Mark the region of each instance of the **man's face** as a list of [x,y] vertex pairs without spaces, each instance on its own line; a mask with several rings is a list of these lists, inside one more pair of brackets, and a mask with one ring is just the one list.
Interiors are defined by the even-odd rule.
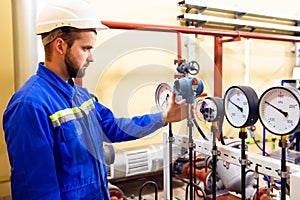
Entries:
[[87,67],[88,67],[90,62],[93,62],[92,52],[91,52],[93,48],[96,41],[96,36],[95,32],[91,31],[83,31],[77,33],[80,34],[80,38],[75,40],[73,45],[71,46],[72,47],[67,49],[65,57],[65,62],[67,69],[70,78],[81,78],[85,75],[85,71]]

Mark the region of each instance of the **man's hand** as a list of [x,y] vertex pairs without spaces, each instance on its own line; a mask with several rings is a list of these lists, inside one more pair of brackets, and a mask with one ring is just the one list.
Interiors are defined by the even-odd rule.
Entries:
[[171,101],[169,104],[167,109],[162,113],[162,117],[165,123],[177,122],[187,118],[187,111],[188,107],[185,99],[179,102],[176,102],[175,97],[177,96],[173,93],[175,92],[172,92]]

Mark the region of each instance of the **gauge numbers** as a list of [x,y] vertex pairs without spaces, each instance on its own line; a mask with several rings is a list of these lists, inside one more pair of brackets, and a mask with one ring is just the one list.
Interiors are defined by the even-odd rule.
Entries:
[[296,88],[288,87],[284,87],[278,86],[270,88],[263,93],[259,101],[259,117],[262,124],[268,131],[274,134],[279,135],[285,135],[293,132],[299,128],[300,114],[300,105],[299,101],[300,97],[299,92]]
[[173,92],[172,88],[169,84],[165,83],[160,83],[162,84],[159,84],[156,90],[155,95],[155,100],[157,107],[160,111],[165,111],[167,108],[171,100],[172,90]]
[[258,104],[258,98],[256,93],[251,87],[247,86],[231,86],[226,92],[224,98],[224,103],[225,115],[228,121],[233,127],[240,128],[249,126],[255,124],[258,118],[257,106]]

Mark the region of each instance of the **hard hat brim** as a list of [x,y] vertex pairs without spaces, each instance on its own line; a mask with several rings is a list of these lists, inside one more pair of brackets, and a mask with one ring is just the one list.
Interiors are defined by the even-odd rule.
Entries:
[[102,30],[109,29],[108,27],[104,25],[99,21],[92,19],[77,19],[75,20],[60,20],[52,21],[44,23],[38,23],[36,27],[36,34],[38,35],[40,34],[49,32],[57,28],[63,27],[65,26],[72,27],[80,29],[95,29],[98,31]]

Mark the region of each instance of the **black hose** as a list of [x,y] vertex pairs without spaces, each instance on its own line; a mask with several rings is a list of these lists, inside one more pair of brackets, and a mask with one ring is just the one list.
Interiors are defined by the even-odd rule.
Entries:
[[172,151],[173,151],[172,147],[173,137],[172,127],[172,123],[169,123],[169,163],[170,161],[169,166],[169,183],[170,189],[169,194],[171,199],[173,196],[173,172],[172,159],[173,155]]
[[244,163],[247,158],[246,155],[246,149],[245,140],[247,137],[247,132],[243,131],[243,129],[242,128],[239,134],[239,138],[241,139],[241,190],[242,200],[246,200],[246,163]]
[[287,178],[286,178],[284,173],[288,172],[287,171],[286,162],[286,150],[285,146],[282,146],[282,150],[281,165],[281,174],[282,172],[281,177],[281,200],[285,200],[286,199],[285,194],[286,196],[286,188]]
[[[207,197],[205,191],[202,189],[204,188],[202,188],[198,185],[194,183],[193,184],[196,188],[197,186],[197,190],[198,189],[202,192],[203,198],[203,200],[207,200]],[[186,191],[185,199],[188,200],[188,190],[190,183],[187,183],[186,189],[185,193]]]
[[142,195],[141,197],[142,191],[148,184],[149,184],[153,185],[155,190],[155,200],[158,200],[158,188],[157,184],[153,181],[148,181],[144,183],[139,191],[139,200],[142,200]]
[[197,129],[203,138],[204,140],[208,140],[209,139],[205,136],[204,132],[203,132],[195,119],[193,119],[193,123],[194,123]]
[[223,129],[224,116],[219,122],[219,126],[220,136],[220,140],[222,145],[225,145],[224,136],[223,137],[223,132],[222,127]]
[[[255,138],[256,137],[252,137],[253,140],[257,147],[262,151],[263,151],[262,147],[259,145]],[[266,152],[265,152],[268,157],[270,154]]]
[[258,166],[255,167],[255,171],[257,174],[257,185],[256,183],[257,186],[256,199],[260,199],[259,194],[259,175],[258,177],[259,173],[258,170]]
[[218,131],[218,127],[213,124],[211,128],[212,134],[213,132],[213,140],[212,157],[212,199],[215,200],[216,200],[217,186],[216,184],[217,180],[217,151],[216,138],[216,134]]

